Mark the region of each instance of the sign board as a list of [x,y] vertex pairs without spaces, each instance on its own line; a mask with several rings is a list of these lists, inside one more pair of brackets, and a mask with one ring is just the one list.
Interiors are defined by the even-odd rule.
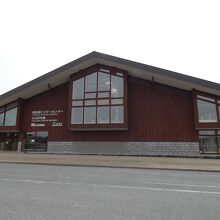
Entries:
[[45,127],[46,125],[49,126],[56,127],[60,127],[64,124],[62,124],[61,115],[63,114],[63,110],[57,109],[59,110],[36,110],[32,111],[31,126],[32,127]]

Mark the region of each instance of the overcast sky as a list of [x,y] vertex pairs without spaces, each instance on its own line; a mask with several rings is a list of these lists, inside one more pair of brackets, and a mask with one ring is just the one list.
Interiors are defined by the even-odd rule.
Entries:
[[68,0],[0,0],[0,95],[18,86],[65,64],[95,50],[96,51],[151,65],[220,83],[220,1],[216,0],[137,0],[133,1],[125,0]]

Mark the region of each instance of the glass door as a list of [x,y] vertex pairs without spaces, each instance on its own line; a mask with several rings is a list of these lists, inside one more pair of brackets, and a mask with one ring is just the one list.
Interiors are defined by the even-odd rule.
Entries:
[[5,151],[16,151],[17,149],[17,134],[15,133],[6,133],[6,136],[4,148]]
[[199,139],[200,153],[207,154],[219,154],[220,152],[220,130],[200,130],[199,133]]
[[211,153],[215,154],[219,152],[219,150],[218,141],[216,136],[201,136],[199,137],[200,151],[202,153]]
[[39,131],[35,132],[36,131],[32,132],[26,132],[24,140],[23,150],[26,151],[32,151],[45,152],[47,151],[48,133],[47,131]]

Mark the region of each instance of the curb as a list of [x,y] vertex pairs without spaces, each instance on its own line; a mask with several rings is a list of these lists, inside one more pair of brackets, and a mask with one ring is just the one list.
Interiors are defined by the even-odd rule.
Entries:
[[134,157],[151,157],[168,158],[183,158],[200,159],[220,159],[220,155],[213,155],[205,154],[207,155],[190,156],[185,156],[175,155],[177,156],[171,155],[130,155],[116,154],[118,155],[112,154],[83,154],[63,153],[44,152],[36,152],[28,151],[24,151],[21,153],[27,154],[31,154],[36,155],[34,154],[58,155],[73,155],[88,156],[104,156],[102,157],[109,156],[114,156],[127,157],[125,156]]
[[0,165],[2,163],[8,164],[12,164],[35,165],[39,165],[56,166],[67,166],[84,167],[92,167],[113,168],[130,169],[138,169],[155,170],[160,170],[177,171],[181,171],[198,172],[212,172],[216,173],[220,172],[220,170],[216,170],[198,169],[190,169],[182,168],[184,169],[178,168],[166,168],[158,167],[160,168],[152,167],[145,167],[125,166],[101,165],[92,165],[84,164],[86,165],[80,164],[66,164],[58,163],[60,164],[52,163],[48,163],[44,162],[40,163],[36,162],[31,162],[13,161],[0,161]]

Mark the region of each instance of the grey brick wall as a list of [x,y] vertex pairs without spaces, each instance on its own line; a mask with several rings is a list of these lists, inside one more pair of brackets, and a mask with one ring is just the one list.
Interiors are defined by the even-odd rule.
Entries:
[[157,156],[155,155],[162,156],[199,156],[199,144],[196,142],[48,142],[48,147],[47,151],[50,153],[60,153],[81,154],[85,154],[108,155],[148,155]]

